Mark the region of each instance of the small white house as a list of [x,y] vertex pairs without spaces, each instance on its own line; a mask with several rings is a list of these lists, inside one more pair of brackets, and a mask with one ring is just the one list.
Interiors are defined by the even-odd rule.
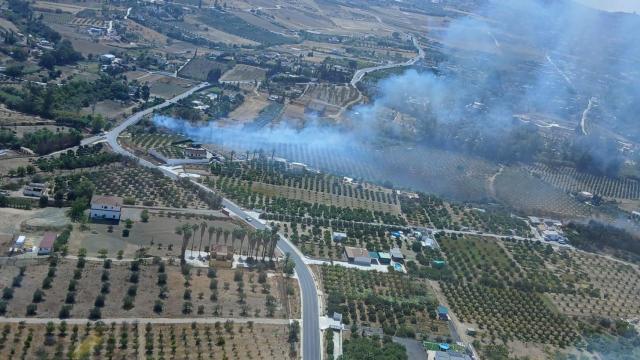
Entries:
[[35,197],[39,197],[43,195],[46,195],[47,191],[47,184],[45,183],[29,183],[31,184],[25,186],[23,190],[23,195],[28,196]]
[[121,208],[123,203],[122,198],[115,196],[110,196],[94,195],[91,200],[90,218],[95,219],[114,220],[119,221],[121,214]]

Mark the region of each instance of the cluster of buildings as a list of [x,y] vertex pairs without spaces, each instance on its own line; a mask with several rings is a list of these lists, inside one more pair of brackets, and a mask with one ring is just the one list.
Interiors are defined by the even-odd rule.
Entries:
[[562,222],[558,220],[530,216],[528,219],[530,224],[535,228],[542,238],[546,241],[557,242],[561,244],[566,244],[568,241],[562,229]]
[[35,245],[35,241],[29,238],[25,235],[19,235],[12,241],[8,253],[13,255],[17,254],[34,253],[38,255],[50,255],[53,251],[55,242],[57,238],[57,234],[49,231],[44,233],[40,239],[37,246]]
[[344,253],[349,263],[361,266],[382,265],[392,265],[398,271],[403,271],[402,265],[404,262],[405,257],[399,248],[392,248],[389,252],[375,251],[369,251],[363,248],[344,246]]

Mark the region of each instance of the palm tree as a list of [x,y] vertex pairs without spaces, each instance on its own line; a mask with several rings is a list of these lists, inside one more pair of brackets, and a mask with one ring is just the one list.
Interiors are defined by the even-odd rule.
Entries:
[[211,242],[213,234],[216,230],[217,229],[213,227],[209,227],[208,230],[208,247],[209,253],[211,250]]
[[255,247],[257,240],[258,232],[256,231],[249,233],[249,248],[247,253],[248,257],[252,257],[253,251],[253,250]]
[[182,235],[181,256],[180,262],[183,267],[186,263],[186,259],[185,255],[188,244],[188,242],[191,236],[191,229],[190,225],[186,224],[181,225],[183,226],[176,227],[176,234],[181,235]]
[[[197,224],[192,224],[191,227],[192,233],[193,239],[192,237],[191,248],[191,252],[193,253],[194,249],[195,238],[197,230],[199,229],[199,225]],[[193,254],[192,255],[191,253],[191,258],[193,258]]]
[[270,238],[271,242],[270,245],[269,256],[272,261],[273,261],[275,254],[275,250],[277,246],[277,243],[279,239],[279,236],[277,232],[272,232]]
[[[200,252],[202,247],[202,243],[204,234],[208,226],[208,225],[204,220],[200,225],[200,231],[201,237],[199,245],[199,254]],[[200,258],[200,253],[199,255]]]
[[240,229],[236,229],[238,228],[234,229],[233,230],[231,235],[232,237],[232,244],[230,245],[234,246],[235,242],[239,239],[240,235],[239,234]]
[[219,241],[221,236],[223,232],[223,229],[221,228],[216,228],[216,244],[219,244]]
[[240,246],[240,250],[239,251],[240,255],[242,255],[242,250],[243,244],[245,240],[246,236],[246,230],[242,229],[239,229]]

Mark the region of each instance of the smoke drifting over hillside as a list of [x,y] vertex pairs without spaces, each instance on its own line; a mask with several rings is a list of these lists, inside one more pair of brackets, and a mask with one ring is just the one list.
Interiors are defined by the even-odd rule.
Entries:
[[[366,161],[380,161],[368,157],[368,152],[354,153],[353,144],[378,144],[380,139],[391,138],[410,139],[420,144],[463,150],[502,162],[532,160],[540,155],[568,157],[555,160],[572,161],[586,170],[604,173],[616,172],[621,161],[616,146],[601,146],[597,125],[633,138],[640,138],[640,129],[634,115],[640,113],[640,75],[637,65],[640,61],[640,18],[633,15],[607,14],[566,1],[524,0],[513,2],[491,1],[474,15],[454,19],[440,41],[444,45],[443,60],[433,69],[408,70],[379,82],[373,102],[353,108],[349,121],[339,127],[318,126],[313,120],[305,129],[294,129],[284,125],[253,131],[240,127],[218,127],[214,122],[203,126],[159,116],[154,119],[156,123],[203,142],[246,144],[246,148],[262,148],[267,150],[276,144],[289,143],[329,148]],[[552,155],[544,139],[538,136],[533,125],[525,126],[513,115],[532,113],[541,114],[565,121],[568,127],[581,131],[580,122],[591,98],[597,99],[585,122],[591,134],[573,142],[560,152],[555,146]],[[388,116],[389,108],[413,115],[416,124],[398,123]],[[427,57],[433,56],[436,51],[432,46],[426,49]]]

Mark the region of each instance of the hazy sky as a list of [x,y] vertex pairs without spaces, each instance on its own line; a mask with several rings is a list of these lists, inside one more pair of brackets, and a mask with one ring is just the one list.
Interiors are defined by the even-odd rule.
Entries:
[[640,15],[640,0],[574,0],[583,4],[599,9],[609,11],[636,12]]

